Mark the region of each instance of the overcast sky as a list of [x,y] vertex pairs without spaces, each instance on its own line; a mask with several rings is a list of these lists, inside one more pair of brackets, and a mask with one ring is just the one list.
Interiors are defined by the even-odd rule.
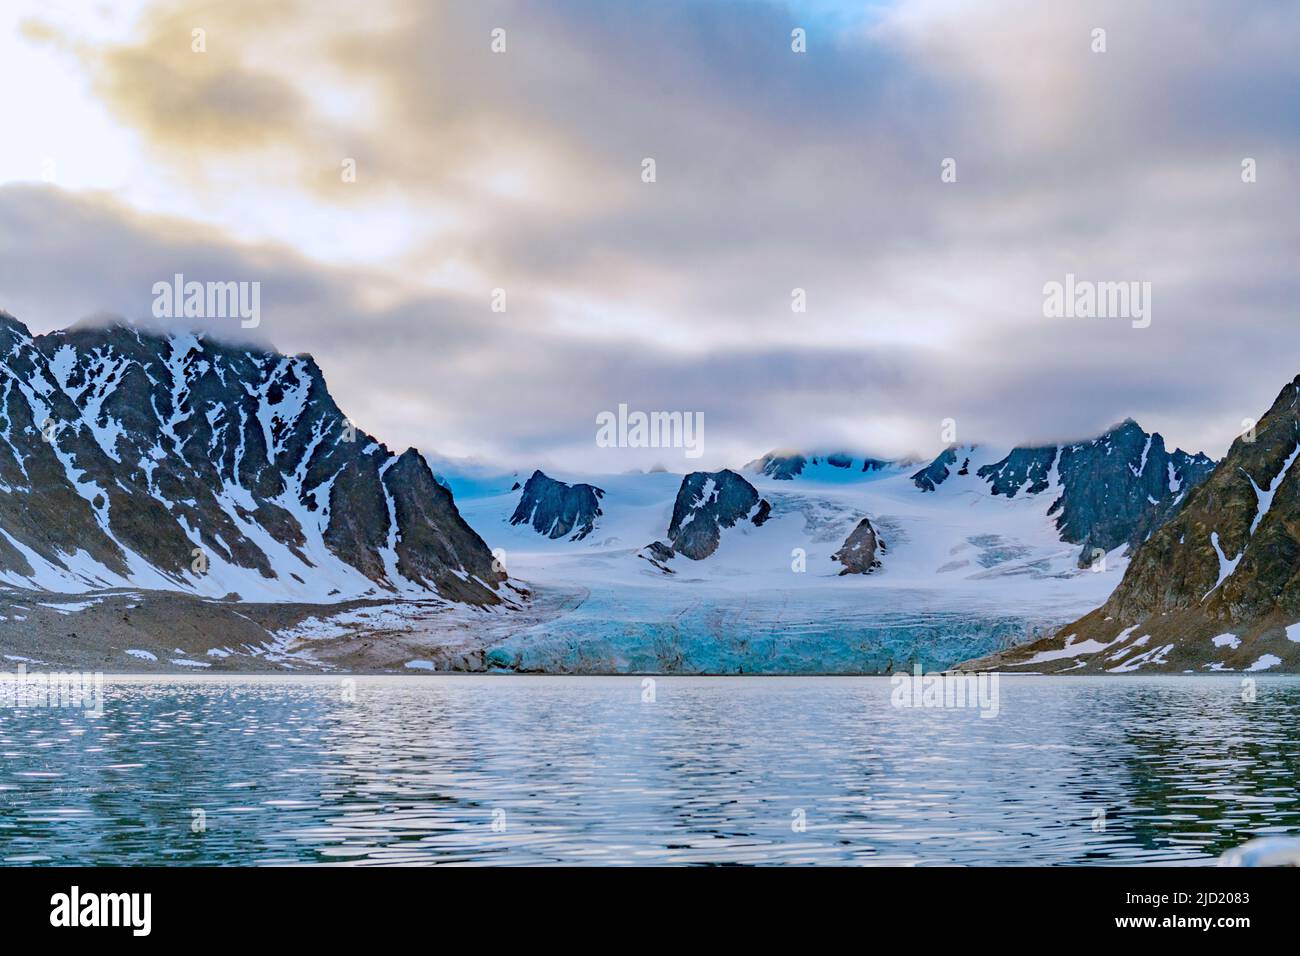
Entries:
[[[776,446],[934,455],[945,418],[955,419],[958,440],[1011,444],[1088,436],[1129,415],[1181,447],[1215,454],[1300,371],[1300,56],[1300,4],[1237,2],[779,2],[728,0],[460,2],[285,0],[10,2],[0,11],[0,305],[41,333],[99,313],[148,318],[156,282],[182,272],[187,279],[261,282],[261,341],[316,356],[342,409],[387,444],[520,466],[614,471],[661,462],[673,470],[738,465]],[[596,415],[624,403],[633,409],[704,413],[705,455],[596,448]],[[1151,282],[1150,327],[1115,318],[1043,318],[1043,285],[1073,274],[1084,280]],[[201,323],[216,334],[239,334],[236,319]],[[807,312],[791,311],[793,289],[806,290]],[[792,51],[793,29],[806,31],[806,53]],[[492,52],[493,29],[505,30],[505,52]],[[493,289],[505,289],[505,312],[492,311]],[[644,159],[654,158],[656,182],[643,182]],[[1244,159],[1255,160],[1256,182],[1243,182]],[[940,178],[947,158],[955,160],[956,182]]]

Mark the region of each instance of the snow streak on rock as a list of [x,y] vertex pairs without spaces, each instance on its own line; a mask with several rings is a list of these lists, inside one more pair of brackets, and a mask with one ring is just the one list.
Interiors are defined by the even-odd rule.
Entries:
[[119,586],[170,589],[218,598],[234,594],[245,600],[332,602],[368,596],[403,595],[495,604],[499,580],[487,547],[461,518],[446,489],[436,484],[427,468],[410,467],[388,475],[400,458],[349,424],[332,399],[313,359],[220,344],[189,333],[158,337],[123,325],[78,328],[35,337],[17,320],[0,312],[0,583],[72,593]]

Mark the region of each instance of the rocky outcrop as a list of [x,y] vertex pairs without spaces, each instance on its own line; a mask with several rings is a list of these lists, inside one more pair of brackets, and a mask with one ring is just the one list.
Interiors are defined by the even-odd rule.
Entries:
[[886,550],[885,542],[880,538],[868,518],[864,517],[849,535],[840,549],[831,558],[843,565],[840,575],[855,574],[868,574],[880,567],[882,562],[878,556]]
[[[955,470],[963,476],[968,473],[969,463],[969,454],[964,450],[953,447],[944,450],[928,465],[911,476],[913,482],[921,491],[934,492]],[[962,464],[958,467],[959,451]]]
[[677,573],[669,565],[676,554],[670,545],[661,541],[655,541],[638,552],[637,556],[649,562],[662,572],[669,574]]
[[1013,497],[1022,490],[1029,494],[1037,494],[1048,489],[1050,485],[1052,467],[1056,462],[1059,450],[1056,446],[1046,448],[1017,448],[997,463],[979,468],[976,474],[987,481],[992,494]]
[[723,470],[715,473],[694,472],[684,476],[676,498],[666,541],[653,543],[642,551],[641,556],[662,567],[670,556],[681,554],[693,560],[702,560],[713,554],[719,546],[722,530],[730,528],[743,521],[760,527],[770,515],[771,506],[748,481],[733,471]]
[[1135,550],[1122,581],[1104,605],[1050,637],[981,663],[1016,668],[1121,672],[1196,669],[1263,670],[1300,668],[1300,539],[1300,379],[1286,386],[1252,433],[1238,438],[1212,473],[1189,493],[1181,508]]
[[350,423],[334,402],[312,357],[226,345],[193,335],[154,336],[123,324],[67,330],[34,337],[12,316],[0,315],[0,579],[14,586],[70,591],[138,587],[258,600],[332,601],[385,594],[430,595],[476,603],[496,603],[501,574],[483,540],[463,521],[451,497],[413,448],[398,456]]
[[570,541],[582,540],[594,530],[597,518],[602,515],[600,502],[606,492],[589,484],[567,484],[549,477],[537,469],[524,485],[520,500],[510,520],[510,525],[529,524],[535,531],[552,539],[568,537]]

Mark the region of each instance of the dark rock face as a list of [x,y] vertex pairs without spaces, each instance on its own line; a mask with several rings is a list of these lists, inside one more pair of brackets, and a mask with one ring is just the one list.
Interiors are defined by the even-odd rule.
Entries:
[[1107,551],[1125,544],[1136,546],[1175,513],[1185,500],[1189,490],[1205,480],[1215,465],[1205,454],[1190,455],[1180,449],[1169,454],[1159,433],[1149,435],[1130,419],[1094,441],[1062,447],[1060,454],[1059,470],[1063,492],[1048,514],[1059,514],[1057,525],[1064,540],[1082,545],[1081,563],[1085,565],[1093,549]]
[[760,526],[770,514],[770,504],[761,498],[751,484],[733,471],[724,470],[716,473],[694,472],[685,476],[679,489],[668,533],[668,540],[674,552],[695,560],[701,560],[716,552],[720,539],[721,529],[733,527],[739,521],[747,520]]
[[980,468],[977,472],[978,476],[987,480],[991,487],[992,494],[1012,497],[1028,483],[1028,494],[1036,494],[1050,487],[1048,476],[1057,454],[1057,448],[1016,448],[1000,462]]
[[383,483],[391,504],[392,527],[396,529],[394,548],[397,556],[397,570],[404,578],[458,600],[478,603],[481,586],[452,573],[448,569],[461,569],[485,582],[498,582],[504,578],[502,572],[495,570],[490,551],[475,532],[461,519],[449,490],[436,482],[426,460],[413,448],[408,448],[384,471]]
[[[1189,490],[1206,479],[1215,463],[1203,454],[1190,455],[1180,449],[1168,453],[1161,435],[1146,433],[1129,419],[1094,440],[1067,445],[1015,448],[1002,460],[979,468],[976,474],[988,483],[991,494],[1011,498],[1021,493],[1033,495],[1049,490],[1054,467],[1062,490],[1047,512],[1055,517],[1063,541],[1081,545],[1080,565],[1091,562],[1094,549],[1107,552],[1125,544],[1138,545],[1179,510]],[[934,491],[954,470],[963,475],[970,461],[961,449],[948,449],[911,478],[922,491]]]
[[648,561],[664,573],[671,574],[677,573],[668,565],[675,555],[671,545],[661,541],[655,541],[638,552],[638,557]]
[[[399,456],[351,426],[335,404],[313,359],[215,343],[189,335],[153,336],[123,325],[79,328],[33,337],[20,322],[0,312],[0,348],[6,381],[0,401],[0,510],[0,573],[12,583],[38,586],[51,577],[92,589],[116,584],[210,592],[220,571],[285,598],[331,600],[343,593],[400,593],[435,592],[453,600],[496,604],[495,587],[504,579],[482,539],[462,520],[450,496],[413,448]],[[200,549],[210,568],[196,571],[194,549]]]
[[869,519],[864,517],[846,539],[841,549],[832,555],[832,559],[842,564],[841,576],[853,573],[868,574],[880,567],[882,563],[878,555],[885,550],[885,542],[879,538]]
[[588,484],[570,485],[550,478],[537,469],[526,483],[519,502],[509,522],[513,525],[528,523],[539,533],[555,539],[571,535],[569,541],[582,540],[594,530],[596,518],[602,514],[599,502],[605,494],[603,490]]
[[1119,618],[1130,621],[1150,613],[1197,607],[1215,619],[1255,621],[1275,611],[1293,620],[1300,619],[1300,481],[1294,466],[1300,441],[1300,375],[1279,396],[1257,426],[1254,443],[1239,437],[1213,473],[1192,493],[1178,515],[1154,533],[1135,554],[1123,580],[1106,606]]
[[912,475],[911,480],[921,491],[933,491],[949,477],[956,463],[958,457],[956,448],[949,448],[940,453],[929,465]]

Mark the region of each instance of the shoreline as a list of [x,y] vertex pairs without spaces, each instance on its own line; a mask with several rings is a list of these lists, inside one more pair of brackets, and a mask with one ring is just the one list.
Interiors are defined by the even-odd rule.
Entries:
[[[438,675],[620,677],[886,677],[912,672],[914,660],[927,652],[920,644],[903,649],[885,669],[857,668],[806,670],[783,666],[798,661],[796,635],[787,636],[791,646],[718,670],[707,657],[676,656],[677,668],[637,667],[658,662],[652,659],[620,660],[615,640],[651,648],[664,642],[669,649],[735,640],[731,633],[666,633],[655,619],[599,620],[589,630],[575,614],[592,596],[586,589],[516,586],[508,604],[487,609],[435,599],[360,599],[329,605],[224,601],[173,592],[107,591],[76,595],[0,590],[0,672],[70,671],[120,676],[334,676],[413,677]],[[923,674],[991,673],[1008,676],[1197,676],[1207,674],[1253,676],[1298,673],[1284,661],[1268,670],[1156,668],[1101,675],[1095,669],[1027,671],[998,665],[1009,657],[1023,656],[1036,637],[1029,635],[998,652],[923,670]],[[572,659],[539,658],[551,668],[516,653],[536,640],[574,648]],[[866,632],[861,620],[844,624],[844,647],[859,643]],[[878,653],[865,656],[863,663],[890,663]],[[728,622],[733,631],[744,623]]]

